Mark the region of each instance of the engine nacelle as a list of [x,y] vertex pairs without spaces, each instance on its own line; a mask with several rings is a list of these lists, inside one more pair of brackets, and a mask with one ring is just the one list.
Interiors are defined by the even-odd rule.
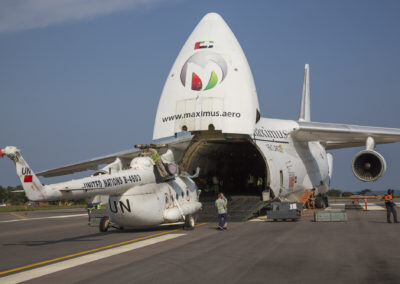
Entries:
[[372,182],[376,181],[382,177],[386,170],[386,162],[382,155],[375,151],[371,150],[363,150],[356,154],[352,162],[352,170],[354,175],[360,180],[366,182]]

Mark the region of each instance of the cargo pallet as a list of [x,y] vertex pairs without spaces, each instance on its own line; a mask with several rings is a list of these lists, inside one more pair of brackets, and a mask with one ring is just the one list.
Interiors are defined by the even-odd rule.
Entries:
[[331,210],[327,210],[316,212],[314,214],[314,221],[317,222],[343,222],[347,221],[347,215],[345,210],[337,209],[329,209]]

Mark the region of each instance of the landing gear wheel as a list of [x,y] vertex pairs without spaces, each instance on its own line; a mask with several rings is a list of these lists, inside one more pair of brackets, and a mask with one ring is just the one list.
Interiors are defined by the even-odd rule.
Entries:
[[195,221],[193,216],[191,215],[187,215],[185,218],[185,223],[183,229],[186,230],[193,230],[195,227]]
[[100,221],[99,228],[100,232],[107,232],[107,231],[109,227],[109,217],[105,216],[103,217],[102,217]]

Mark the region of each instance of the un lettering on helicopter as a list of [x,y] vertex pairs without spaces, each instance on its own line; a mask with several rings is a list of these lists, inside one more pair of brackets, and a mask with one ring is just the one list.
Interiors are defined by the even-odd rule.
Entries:
[[[18,175],[28,198],[33,201],[87,198],[98,196],[108,196],[108,220],[121,227],[166,224],[184,220],[187,227],[194,227],[194,216],[201,208],[197,185],[199,178],[207,178],[216,175],[224,179],[224,193],[229,194],[245,194],[244,189],[249,175],[262,177],[271,197],[283,200],[297,201],[308,191],[312,190],[322,207],[324,195],[328,189],[327,180],[332,177],[333,165],[333,155],[327,151],[344,148],[365,146],[364,150],[356,153],[352,162],[352,169],[355,177],[365,182],[374,182],[385,174],[386,164],[384,157],[374,150],[377,144],[400,142],[400,129],[317,122],[311,121],[310,108],[309,65],[305,64],[300,113],[298,121],[261,117],[256,88],[248,62],[238,41],[224,20],[217,13],[208,13],[196,26],[179,53],[167,77],[159,102],[154,125],[153,140],[163,140],[163,146],[158,149],[166,162],[177,163],[182,172],[193,173],[198,166],[201,170],[197,178],[176,175],[173,179],[163,182],[157,182],[152,161],[147,157],[138,157],[141,151],[132,149],[34,174],[15,147],[9,146],[1,150],[0,154],[9,156],[15,163]],[[37,176],[51,177],[88,170],[107,163],[103,169],[86,178],[43,186]],[[176,137],[183,131],[191,135]]]

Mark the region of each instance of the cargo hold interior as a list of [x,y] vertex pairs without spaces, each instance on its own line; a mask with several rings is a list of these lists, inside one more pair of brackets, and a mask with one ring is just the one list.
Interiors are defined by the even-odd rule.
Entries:
[[249,186],[247,182],[250,174],[254,176],[254,182],[256,182],[257,178],[261,177],[266,181],[267,174],[266,165],[263,156],[255,145],[248,138],[234,139],[211,139],[194,141],[188,148],[182,158],[181,163],[181,169],[190,173],[195,172],[196,168],[200,166],[200,172],[199,177],[195,179],[198,186],[203,192],[202,194],[215,194],[212,176],[217,176],[220,183],[218,190],[228,195],[256,195],[260,194],[255,185]]

